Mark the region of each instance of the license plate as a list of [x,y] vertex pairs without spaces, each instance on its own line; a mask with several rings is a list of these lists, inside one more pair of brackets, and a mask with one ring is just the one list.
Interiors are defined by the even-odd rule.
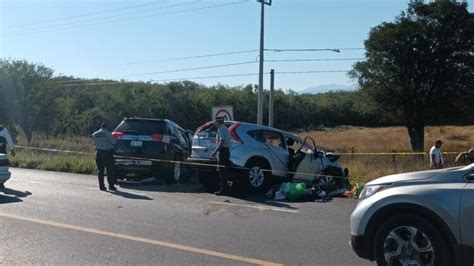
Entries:
[[143,141],[131,141],[130,144],[131,147],[142,147],[143,143]]

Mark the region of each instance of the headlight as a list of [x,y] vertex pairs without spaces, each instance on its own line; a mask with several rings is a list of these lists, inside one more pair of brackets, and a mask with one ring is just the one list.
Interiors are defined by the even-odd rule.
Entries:
[[359,196],[359,199],[364,199],[370,197],[375,194],[389,187],[391,185],[386,184],[384,185],[369,185],[364,187]]

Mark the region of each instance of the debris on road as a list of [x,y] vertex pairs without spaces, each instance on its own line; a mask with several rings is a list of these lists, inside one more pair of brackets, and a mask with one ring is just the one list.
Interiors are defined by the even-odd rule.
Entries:
[[337,189],[329,191],[322,190],[318,185],[313,185],[312,187],[308,188],[305,183],[301,182],[292,183],[288,182],[272,187],[266,194],[267,197],[276,200],[287,200],[293,202],[309,201],[322,202],[326,202],[331,201],[333,197],[346,197],[350,195],[348,189],[344,188]]

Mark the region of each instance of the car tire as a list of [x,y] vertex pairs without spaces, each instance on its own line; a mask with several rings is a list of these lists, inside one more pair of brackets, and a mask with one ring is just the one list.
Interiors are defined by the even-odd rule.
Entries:
[[219,186],[219,184],[218,179],[216,175],[208,174],[208,175],[201,173],[197,173],[198,180],[201,185],[203,185],[206,191],[207,192],[212,193],[218,190]]
[[266,162],[262,160],[253,160],[246,164],[246,168],[244,178],[245,183],[249,190],[255,192],[264,191],[271,183],[272,176],[271,169],[270,165]]
[[[448,252],[446,248],[446,240],[435,225],[426,219],[413,215],[397,215],[387,220],[378,230],[375,235],[374,244],[374,253],[377,265],[396,265],[402,259],[408,260],[413,259],[423,263],[418,265],[449,265],[448,260]],[[393,263],[395,260],[397,263]]]

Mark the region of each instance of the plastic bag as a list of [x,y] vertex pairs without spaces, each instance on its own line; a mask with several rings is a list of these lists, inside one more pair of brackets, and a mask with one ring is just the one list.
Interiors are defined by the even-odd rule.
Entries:
[[291,201],[298,201],[307,198],[310,194],[306,188],[306,184],[304,183],[291,183],[290,186],[290,188],[287,194],[286,195],[287,199]]

